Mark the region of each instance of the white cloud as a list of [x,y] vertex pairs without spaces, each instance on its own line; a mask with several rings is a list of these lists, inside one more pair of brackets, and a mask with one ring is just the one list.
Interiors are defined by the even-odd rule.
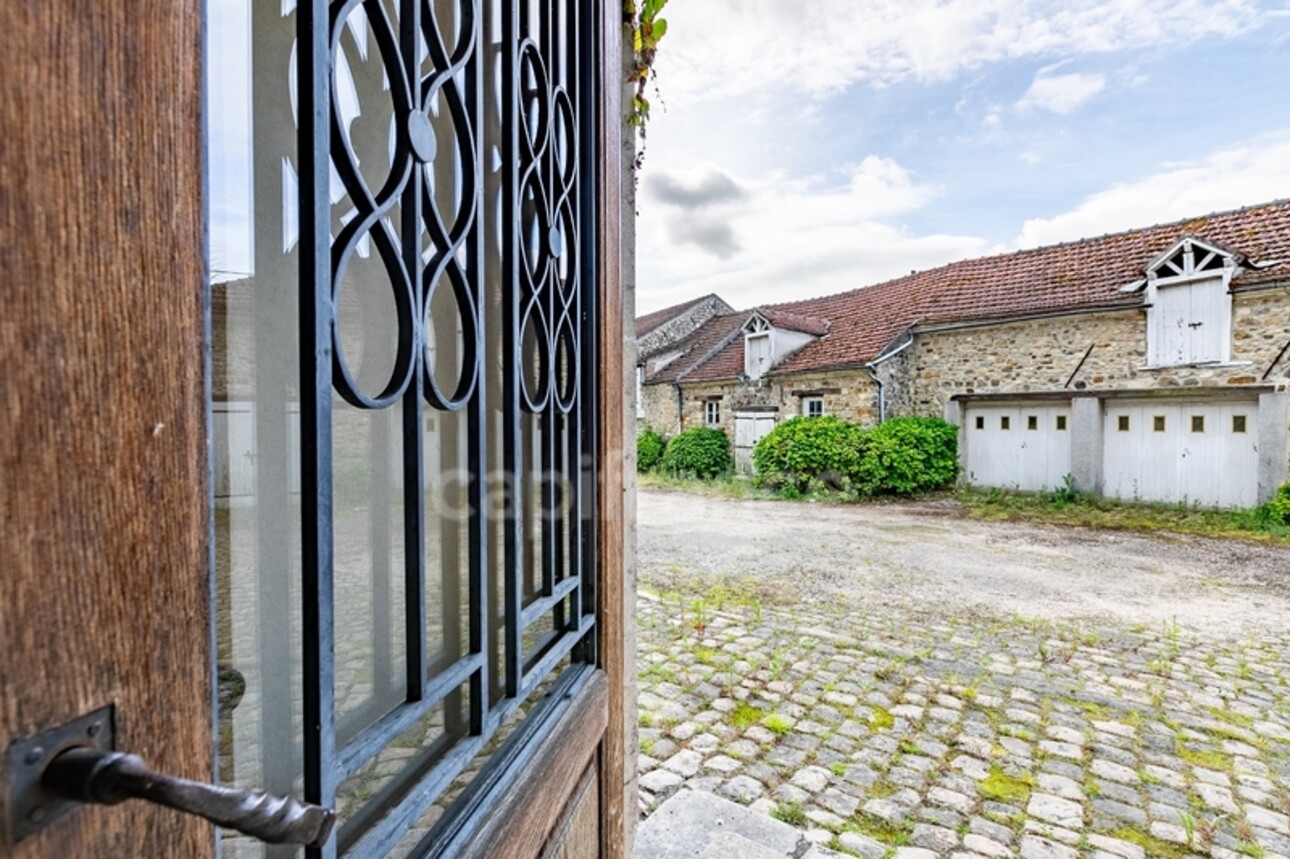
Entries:
[[694,0],[668,5],[669,32],[660,49],[657,65],[664,96],[679,103],[702,98],[726,98],[786,88],[824,97],[863,79],[879,87],[904,80],[949,80],[959,73],[1004,60],[1093,54],[1234,35],[1255,26],[1263,15],[1255,0],[793,0]]
[[1221,150],[1199,160],[1161,165],[1160,171],[1142,180],[1118,185],[1088,197],[1074,209],[1051,218],[1026,220],[1016,241],[1016,247],[1028,248],[1145,226],[1290,196],[1290,128]]
[[1016,108],[1023,112],[1039,109],[1062,115],[1069,114],[1092,98],[1104,89],[1106,82],[1105,75],[1075,73],[1060,75],[1047,75],[1042,72],[1035,77],[1030,87],[1017,103]]
[[[739,307],[789,300],[855,288],[984,251],[985,243],[977,237],[953,235],[913,236],[883,220],[924,207],[934,199],[938,189],[920,181],[893,159],[871,155],[851,170],[845,183],[826,186],[819,180],[795,180],[780,174],[754,180],[730,178],[746,194],[721,204],[721,226],[730,233],[734,244],[704,242],[684,232],[693,226],[694,211],[658,198],[648,190],[642,193],[638,226],[638,305],[643,312],[714,290]],[[712,184],[713,166],[666,175],[663,186],[694,188]],[[704,206],[705,217],[715,210]]]

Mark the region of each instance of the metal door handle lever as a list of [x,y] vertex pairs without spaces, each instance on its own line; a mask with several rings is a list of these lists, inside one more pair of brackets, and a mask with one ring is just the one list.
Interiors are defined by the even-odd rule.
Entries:
[[288,797],[279,797],[260,790],[238,790],[202,783],[154,772],[137,755],[79,747],[67,750],[50,762],[41,779],[45,789],[64,798],[84,803],[112,805],[133,798],[143,799],[204,818],[220,826],[235,830],[269,843],[288,843],[319,847],[326,842],[335,821],[334,811]]

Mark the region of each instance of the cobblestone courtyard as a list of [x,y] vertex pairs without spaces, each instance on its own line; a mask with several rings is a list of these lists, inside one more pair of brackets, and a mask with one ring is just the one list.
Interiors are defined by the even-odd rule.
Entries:
[[[1134,859],[1146,856],[1290,857],[1290,646],[1284,592],[1252,584],[1237,575],[1200,592],[1220,613],[1240,604],[1242,622],[1216,627],[1200,605],[1187,605],[1181,619],[1142,621],[1079,610],[1026,618],[1004,599],[998,612],[924,599],[916,589],[846,600],[848,568],[832,560],[829,599],[820,599],[816,558],[834,557],[810,526],[823,512],[808,506],[705,501],[702,516],[683,496],[643,494],[639,639],[641,800],[646,813],[682,786],[715,792],[795,825],[820,844],[876,859],[892,852],[909,859],[949,856]],[[749,563],[692,572],[668,560],[667,543],[650,543],[645,530],[673,515],[695,525],[675,538],[693,547],[696,529],[729,530],[748,507],[764,533],[783,526],[784,508],[801,519],[808,550],[791,572]],[[1290,572],[1290,552],[1271,549],[1246,565]],[[846,511],[881,529],[885,512]],[[970,538],[978,523],[960,522],[947,529]],[[923,553],[935,555],[937,536],[923,534]],[[944,560],[944,576],[955,576],[952,556]]]

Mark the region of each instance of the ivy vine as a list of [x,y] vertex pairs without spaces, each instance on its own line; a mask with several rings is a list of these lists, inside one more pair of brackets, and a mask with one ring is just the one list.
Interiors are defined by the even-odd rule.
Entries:
[[[649,82],[655,78],[654,63],[659,42],[667,32],[668,22],[659,15],[669,0],[624,0],[624,23],[631,29],[633,50],[633,63],[627,79],[634,87],[632,102],[627,118],[629,126],[638,128],[643,139],[650,114],[650,102],[645,94]],[[635,158],[634,168],[639,170],[644,154],[643,148]]]

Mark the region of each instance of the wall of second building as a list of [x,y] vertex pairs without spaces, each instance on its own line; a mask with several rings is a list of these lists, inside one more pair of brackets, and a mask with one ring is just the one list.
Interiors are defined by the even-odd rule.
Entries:
[[[1267,456],[1277,459],[1259,465],[1260,501],[1290,473],[1290,422],[1285,417],[1290,354],[1281,354],[1290,340],[1290,287],[1238,293],[1233,298],[1231,360],[1222,364],[1147,368],[1146,312],[1138,309],[919,332],[909,350],[908,384],[895,407],[889,398],[889,414],[946,415],[950,398],[969,403],[984,395],[1017,395],[1018,402],[1033,394],[1067,392],[1093,406],[1110,392],[1119,397],[1134,391],[1172,393],[1185,399],[1191,390],[1199,402],[1229,397],[1246,387],[1250,398],[1259,397],[1260,437]],[[1100,431],[1103,409],[1098,405],[1085,418],[1072,414],[1072,442],[1083,451],[1084,468],[1075,468],[1082,489],[1101,488],[1102,443],[1094,441]],[[1281,393],[1261,393],[1275,387]]]
[[705,425],[705,402],[718,397],[721,429],[734,438],[734,412],[745,409],[776,409],[777,422],[801,414],[805,396],[819,396],[823,401],[824,413],[856,421],[870,427],[878,422],[877,386],[863,367],[843,370],[767,377],[756,381],[732,380],[701,383],[682,383],[678,410],[677,387],[669,383],[645,385],[642,392],[644,417],[641,422],[670,437],[686,428]]
[[1290,367],[1290,355],[1284,356],[1266,381],[1261,378],[1290,339],[1290,287],[1235,294],[1233,301],[1231,362],[1221,364],[1146,369],[1146,311],[1138,309],[1066,316],[943,330],[919,331],[910,350],[910,383],[895,413],[943,416],[946,403],[956,395],[1027,393],[1059,391],[1150,390],[1161,388],[1216,387],[1234,388],[1284,382]]
[[641,388],[641,401],[640,416],[637,421],[638,428],[642,429],[648,427],[668,437],[675,435],[679,430],[679,418],[676,386],[670,383],[645,384]]

